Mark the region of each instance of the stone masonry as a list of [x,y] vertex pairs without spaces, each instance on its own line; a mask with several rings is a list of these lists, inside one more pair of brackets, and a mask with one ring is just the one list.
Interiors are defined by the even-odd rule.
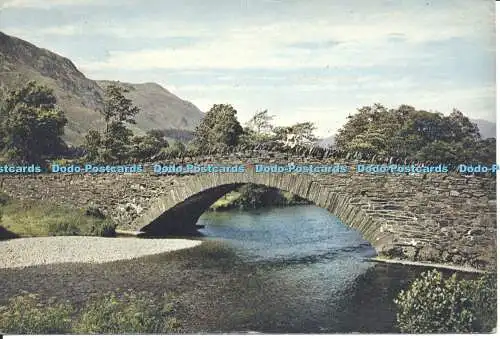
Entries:
[[[84,208],[90,206],[96,206],[116,221],[120,229],[143,231],[152,236],[161,236],[179,233],[189,233],[194,230],[197,219],[213,202],[239,185],[246,183],[262,184],[294,193],[331,212],[349,227],[355,228],[377,251],[379,255],[394,259],[447,264],[484,269],[493,269],[496,265],[496,177],[463,176],[455,173],[439,174],[363,174],[352,171],[341,174],[295,174],[257,173],[250,167],[243,173],[172,175],[156,175],[152,173],[128,174],[64,174],[0,175],[1,190],[18,199],[43,200]],[[261,160],[240,159],[240,163],[255,163]]]

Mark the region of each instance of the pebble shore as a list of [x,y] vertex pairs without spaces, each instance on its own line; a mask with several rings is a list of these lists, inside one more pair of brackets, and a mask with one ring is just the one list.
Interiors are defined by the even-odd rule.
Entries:
[[152,239],[130,238],[112,238],[77,236],[61,236],[59,237],[38,237],[14,239],[0,242],[0,268],[17,268],[58,263],[102,263],[137,258],[145,256],[169,252],[193,247],[202,244],[200,240],[176,239]]

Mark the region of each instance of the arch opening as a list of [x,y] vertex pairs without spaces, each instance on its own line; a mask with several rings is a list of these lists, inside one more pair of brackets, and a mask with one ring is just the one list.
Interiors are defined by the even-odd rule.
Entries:
[[196,224],[201,215],[219,198],[245,184],[251,183],[289,192],[311,202],[315,205],[325,209],[334,215],[347,226],[356,229],[362,236],[379,253],[387,253],[393,250],[393,238],[384,233],[378,221],[370,217],[362,207],[358,197],[354,198],[327,189],[310,180],[300,182],[293,185],[281,185],[282,181],[277,183],[269,182],[259,182],[244,180],[219,184],[212,181],[206,189],[199,189],[197,185],[193,184],[194,189],[184,191],[176,195],[171,192],[165,198],[154,206],[150,215],[150,221],[145,223],[140,229],[144,237],[201,236]]

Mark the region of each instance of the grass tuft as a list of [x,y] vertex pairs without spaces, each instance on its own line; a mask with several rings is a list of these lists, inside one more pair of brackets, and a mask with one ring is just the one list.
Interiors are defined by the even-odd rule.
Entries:
[[4,205],[0,205],[0,215],[2,215],[2,226],[8,231],[21,236],[50,236],[73,235],[102,236],[115,236],[115,224],[109,219],[95,211],[83,210],[68,206],[57,206],[47,201],[21,201],[9,199]]

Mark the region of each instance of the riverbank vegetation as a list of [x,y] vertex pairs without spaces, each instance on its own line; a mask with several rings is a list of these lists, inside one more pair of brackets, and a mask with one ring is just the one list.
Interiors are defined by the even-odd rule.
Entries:
[[441,272],[434,270],[422,273],[420,278],[416,279],[408,289],[400,292],[395,302],[397,306],[397,325],[402,333],[466,333],[477,332],[481,333],[490,332],[496,327],[497,314],[496,297],[496,274],[485,275],[477,279],[470,280],[460,279],[454,274],[448,278],[444,278]]
[[46,201],[22,201],[9,198],[6,194],[2,193],[0,196],[0,225],[3,230],[0,234],[0,239],[5,238],[12,238],[18,236],[50,236],[73,235],[100,236],[115,236],[115,224],[110,220],[93,208],[83,209],[79,209],[68,206],[58,206]]
[[165,295],[161,298],[155,297],[152,293],[130,291],[115,291],[90,299],[79,309],[66,301],[58,301],[54,297],[45,302],[39,294],[26,293],[10,298],[7,304],[0,307],[0,333],[15,334],[137,334],[164,333],[175,333],[179,331],[180,325],[175,316],[175,298],[171,295]]
[[227,194],[213,204],[210,208],[210,210],[215,211],[236,209],[245,210],[250,210],[264,207],[301,205],[310,204],[310,202],[291,193],[277,189],[255,184],[245,184],[236,190]]

